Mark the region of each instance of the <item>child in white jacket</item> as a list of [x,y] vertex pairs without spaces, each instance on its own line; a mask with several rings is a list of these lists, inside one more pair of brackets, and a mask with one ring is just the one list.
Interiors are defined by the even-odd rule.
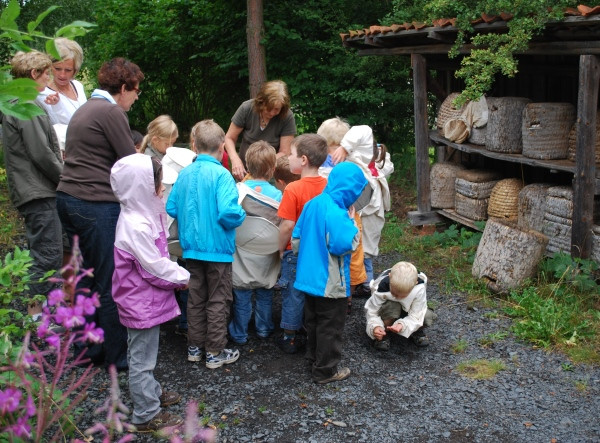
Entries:
[[423,331],[423,326],[430,326],[436,316],[427,306],[426,288],[427,278],[424,273],[418,273],[416,268],[413,264],[406,262],[398,262],[392,268],[385,271],[376,279],[371,281],[370,285],[372,294],[365,304],[366,325],[366,332],[369,337],[374,340],[373,344],[376,349],[383,350],[388,350],[390,346],[388,332],[392,332],[411,339],[417,346],[427,346],[429,342]]

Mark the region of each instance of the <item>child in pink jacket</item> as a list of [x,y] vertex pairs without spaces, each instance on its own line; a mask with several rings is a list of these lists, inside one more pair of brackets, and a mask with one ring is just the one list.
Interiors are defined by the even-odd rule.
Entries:
[[181,417],[161,410],[162,407],[179,402],[181,396],[174,392],[163,391],[153,374],[158,352],[160,324],[181,315],[173,290],[186,288],[190,275],[188,271],[169,259],[167,244],[166,216],[162,195],[165,189],[162,183],[162,166],[159,160],[143,154],[138,153],[120,159],[111,169],[111,185],[114,193],[120,202],[121,210],[116,229],[114,256],[115,268],[112,281],[113,297],[118,308],[120,321],[128,330],[129,388],[134,407],[132,421],[138,432],[153,432],[163,428],[177,426],[184,421]]

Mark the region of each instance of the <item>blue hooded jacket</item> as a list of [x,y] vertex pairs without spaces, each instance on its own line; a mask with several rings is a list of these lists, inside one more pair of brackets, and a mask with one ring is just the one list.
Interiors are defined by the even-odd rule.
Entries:
[[349,162],[343,162],[334,167],[329,176],[327,185],[322,193],[306,203],[292,234],[292,245],[298,256],[295,288],[314,296],[334,298],[344,298],[350,296],[349,283],[349,270],[350,254],[358,245],[360,237],[358,229],[348,214],[348,209],[358,198],[367,184],[362,171],[357,165]]

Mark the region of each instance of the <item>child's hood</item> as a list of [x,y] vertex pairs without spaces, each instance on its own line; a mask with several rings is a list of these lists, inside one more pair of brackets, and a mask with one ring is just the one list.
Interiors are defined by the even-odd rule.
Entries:
[[348,152],[352,152],[357,151],[361,153],[370,153],[372,157],[373,147],[373,130],[367,125],[360,125],[351,127],[340,142],[341,146]]
[[123,208],[144,214],[154,214],[164,212],[164,203],[157,195],[155,190],[152,157],[141,153],[137,153],[125,157],[116,162],[111,170],[111,175],[110,179],[113,192],[120,202]]
[[328,182],[323,192],[329,195],[340,207],[348,209],[358,198],[367,184],[367,181],[360,167],[353,163],[349,162],[342,162],[334,167],[329,175]]

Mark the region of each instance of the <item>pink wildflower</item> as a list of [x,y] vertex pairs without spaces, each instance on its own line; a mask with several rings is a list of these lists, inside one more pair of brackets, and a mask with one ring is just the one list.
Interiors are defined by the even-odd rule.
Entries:
[[22,395],[21,391],[10,387],[3,391],[0,390],[0,414],[5,415],[5,414],[14,412],[19,406],[20,400]]
[[95,311],[96,306],[97,308],[97,298],[91,297],[92,298],[81,295],[78,295],[77,298],[76,305],[82,309],[85,315],[92,315]]
[[61,340],[60,341],[60,336],[56,334],[52,334],[45,337],[46,342],[51,346],[59,349]]
[[86,323],[83,330],[81,334],[81,341],[88,341],[94,343],[100,343],[104,341],[104,332],[102,328],[97,328],[94,322]]
[[26,417],[20,417],[14,425],[7,427],[7,431],[17,437],[22,438],[31,438],[31,428],[27,421]]
[[60,304],[64,302],[64,297],[65,295],[62,289],[54,289],[48,294],[47,301],[48,306],[54,306]]
[[66,307],[62,306],[57,308],[56,313],[55,319],[58,324],[62,324],[65,328],[70,329],[74,327],[83,325],[85,322],[85,318],[83,317],[81,309]]
[[30,394],[27,399],[26,406],[26,413],[27,417],[31,417],[35,415],[36,411],[36,408],[33,399]]

